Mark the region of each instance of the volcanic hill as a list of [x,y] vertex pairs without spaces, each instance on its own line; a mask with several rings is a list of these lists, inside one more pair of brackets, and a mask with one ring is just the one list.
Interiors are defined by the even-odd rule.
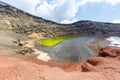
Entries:
[[32,32],[41,33],[45,33],[43,34],[47,37],[51,37],[61,35],[66,35],[79,34],[96,35],[116,35],[120,34],[120,24],[105,23],[101,22],[87,21],[80,21],[70,24],[61,24],[57,23],[47,20],[44,19],[33,15],[21,10],[10,5],[2,2],[0,2],[0,32],[11,31],[18,33],[29,34],[34,33]]

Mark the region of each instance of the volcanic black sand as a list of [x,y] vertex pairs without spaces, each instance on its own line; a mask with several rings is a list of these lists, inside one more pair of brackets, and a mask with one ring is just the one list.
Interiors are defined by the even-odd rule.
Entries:
[[96,36],[87,36],[85,37],[80,37],[72,39],[67,40],[53,47],[47,47],[41,46],[37,46],[37,49],[44,51],[46,51],[49,55],[51,57],[54,59],[67,59],[77,62],[82,61],[84,61],[89,57],[97,54],[93,52],[95,51],[92,51],[88,46],[90,42],[97,38]]

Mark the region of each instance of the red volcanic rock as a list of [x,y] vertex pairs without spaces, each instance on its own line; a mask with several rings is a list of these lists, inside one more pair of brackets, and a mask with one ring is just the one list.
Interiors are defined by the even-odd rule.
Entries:
[[[99,56],[94,56],[89,58],[86,62],[76,63],[69,61],[70,60],[56,61],[51,60],[47,62],[46,62],[38,60],[31,60],[22,56],[18,55],[12,54],[12,52],[8,51],[9,50],[5,51],[1,49],[0,50],[0,80],[120,80],[120,61],[119,50],[120,48],[114,47],[107,47],[100,50]],[[115,57],[111,56],[113,53],[113,52],[117,55],[113,56]],[[112,51],[111,53],[109,52]],[[105,55],[102,54],[104,53]]]
[[102,48],[99,53],[99,56],[104,56],[102,57],[108,56],[113,57],[120,56],[120,48],[119,47],[109,46],[108,47]]

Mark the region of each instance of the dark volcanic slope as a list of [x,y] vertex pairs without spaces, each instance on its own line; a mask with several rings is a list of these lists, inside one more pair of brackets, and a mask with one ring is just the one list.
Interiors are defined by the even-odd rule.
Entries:
[[19,33],[28,33],[37,32],[41,32],[45,34],[45,36],[51,37],[52,36],[63,35],[67,34],[71,35],[72,34],[79,34],[96,35],[104,35],[102,34],[107,35],[105,34],[110,35],[117,35],[117,37],[120,33],[120,24],[104,23],[100,22],[86,21],[80,21],[72,24],[68,24],[64,25],[65,24],[60,24],[47,20],[31,15],[23,11],[9,5],[4,3],[0,2],[0,32],[7,31],[11,31]]
[[81,21],[77,22],[70,25],[74,28],[76,28],[76,30],[85,32],[86,33],[96,35],[101,35],[99,34],[103,35],[107,35],[106,34],[110,35],[114,35],[117,36],[115,35],[119,36],[120,34],[120,24],[106,23],[100,22],[86,21]]

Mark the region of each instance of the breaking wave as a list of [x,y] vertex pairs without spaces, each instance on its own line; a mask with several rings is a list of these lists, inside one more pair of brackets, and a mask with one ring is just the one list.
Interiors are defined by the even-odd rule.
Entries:
[[112,36],[114,37],[110,37],[106,39],[106,40],[110,42],[109,46],[115,46],[120,47],[120,37]]

